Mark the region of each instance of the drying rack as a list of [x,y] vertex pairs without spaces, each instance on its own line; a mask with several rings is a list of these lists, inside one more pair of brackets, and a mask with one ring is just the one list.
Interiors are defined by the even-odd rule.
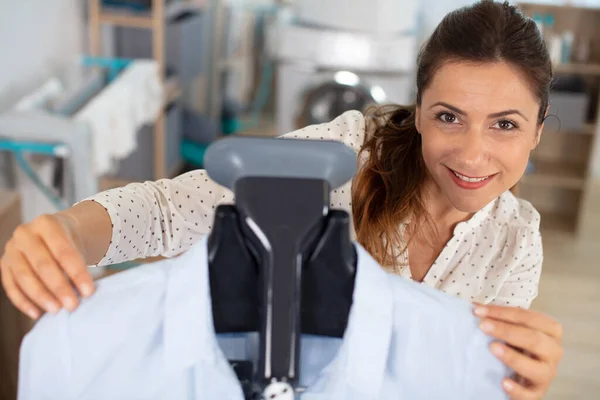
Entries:
[[[87,78],[79,82],[77,87],[66,91],[64,98],[55,99],[52,107],[35,104],[25,110],[17,108],[0,114],[0,152],[8,152],[14,155],[17,163],[29,178],[54,205],[57,211],[99,192],[102,177],[97,174],[94,163],[94,138],[92,130],[86,121],[73,118],[77,111],[108,87],[114,78],[130,64],[133,60],[108,59],[89,57],[84,57],[80,63],[91,72]],[[61,159],[63,163],[63,182],[60,195],[44,184],[26,159],[24,155],[41,155]],[[92,274],[96,277],[101,276],[105,270],[93,267]],[[40,104],[45,104],[47,99],[43,99]]]

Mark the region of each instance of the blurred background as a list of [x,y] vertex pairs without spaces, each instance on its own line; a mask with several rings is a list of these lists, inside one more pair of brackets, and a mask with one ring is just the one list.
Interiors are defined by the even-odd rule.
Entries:
[[[133,182],[171,177],[201,167],[206,146],[224,135],[279,135],[310,124],[329,121],[348,109],[364,109],[371,104],[413,103],[415,62],[418,49],[446,13],[473,1],[467,0],[191,0],[0,0],[0,246],[4,246],[16,226],[44,213],[54,212],[98,191]],[[545,254],[540,294],[533,307],[559,319],[565,326],[565,360],[547,399],[600,399],[600,182],[600,147],[598,119],[600,78],[600,0],[537,1],[515,3],[538,24],[548,45],[557,75],[551,98],[551,112],[540,147],[535,150],[518,192],[541,212]],[[14,399],[19,338],[31,325],[0,299],[0,399]]]

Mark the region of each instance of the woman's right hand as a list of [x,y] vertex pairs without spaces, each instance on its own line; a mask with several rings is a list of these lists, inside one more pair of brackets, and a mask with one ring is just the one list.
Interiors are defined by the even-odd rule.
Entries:
[[94,284],[84,261],[82,241],[77,232],[74,221],[66,214],[57,214],[40,216],[31,222],[18,227],[6,246],[0,262],[1,279],[7,296],[18,309],[33,319],[38,319],[44,311],[56,313],[63,307],[71,311],[78,307],[78,297],[76,291],[86,297],[94,292]]

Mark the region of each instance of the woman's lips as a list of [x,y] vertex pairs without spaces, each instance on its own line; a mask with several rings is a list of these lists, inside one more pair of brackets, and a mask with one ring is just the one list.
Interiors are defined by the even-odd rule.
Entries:
[[460,187],[464,189],[472,190],[481,188],[485,186],[494,178],[496,174],[477,176],[475,177],[462,174],[451,169],[447,167],[451,177],[455,184]]

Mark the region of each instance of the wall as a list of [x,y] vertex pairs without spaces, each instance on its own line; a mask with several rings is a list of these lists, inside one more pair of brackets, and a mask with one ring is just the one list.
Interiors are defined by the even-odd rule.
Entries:
[[[33,89],[63,65],[76,60],[76,56],[80,53],[85,40],[82,13],[83,0],[0,0],[0,112],[8,108],[25,93]],[[0,187],[8,185],[9,181],[6,172],[10,169],[5,157],[0,157]]]
[[82,48],[84,28],[80,0],[22,0],[18,1],[10,0],[0,0],[0,106],[5,107],[24,92],[29,90],[63,65],[71,61],[75,61]]

